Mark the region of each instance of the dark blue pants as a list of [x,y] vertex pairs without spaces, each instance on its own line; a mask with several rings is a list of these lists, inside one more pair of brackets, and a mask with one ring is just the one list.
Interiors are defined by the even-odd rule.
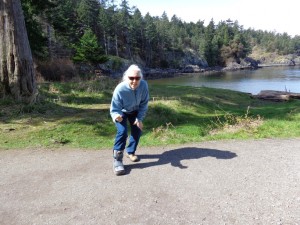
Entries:
[[117,129],[117,133],[115,139],[114,147],[113,149],[118,151],[126,149],[125,148],[128,135],[128,121],[131,129],[131,133],[129,138],[129,142],[126,148],[127,153],[132,154],[134,154],[137,148],[142,132],[137,126],[132,124],[136,121],[137,111],[133,113],[127,114],[123,113],[123,121],[121,122],[115,122],[116,127]]

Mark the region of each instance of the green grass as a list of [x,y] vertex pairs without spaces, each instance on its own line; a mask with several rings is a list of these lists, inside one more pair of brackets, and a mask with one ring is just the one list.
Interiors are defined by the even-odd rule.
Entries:
[[[285,102],[270,102],[251,98],[248,94],[234,91],[201,87],[162,86],[149,84],[151,99],[147,116],[144,122],[144,133],[139,146],[160,146],[211,140],[273,138],[300,137],[300,101],[296,100]],[[39,85],[39,102],[34,105],[26,105],[18,104],[7,98],[0,100],[0,149],[47,148],[55,148],[59,147],[93,149],[110,149],[114,143],[115,129],[109,114],[109,109],[112,93],[117,81],[105,78],[99,81],[94,81],[62,83],[45,83]]]

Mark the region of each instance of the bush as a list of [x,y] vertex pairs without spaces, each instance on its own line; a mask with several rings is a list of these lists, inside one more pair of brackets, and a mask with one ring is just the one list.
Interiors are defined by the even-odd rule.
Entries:
[[48,81],[65,81],[70,80],[75,77],[77,76],[77,74],[76,69],[72,61],[68,59],[56,59],[51,61],[43,62],[38,62],[37,68],[37,72],[42,79]]

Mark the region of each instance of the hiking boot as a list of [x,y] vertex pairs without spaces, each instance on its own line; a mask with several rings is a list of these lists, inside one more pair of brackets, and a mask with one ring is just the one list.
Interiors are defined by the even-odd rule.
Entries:
[[133,152],[133,154],[127,153],[126,153],[126,155],[132,162],[136,162],[139,161],[138,155],[137,157]]
[[114,157],[113,163],[113,167],[115,175],[117,175],[117,176],[125,174],[125,171],[123,163],[123,151],[119,151],[115,150],[113,152],[113,159]]

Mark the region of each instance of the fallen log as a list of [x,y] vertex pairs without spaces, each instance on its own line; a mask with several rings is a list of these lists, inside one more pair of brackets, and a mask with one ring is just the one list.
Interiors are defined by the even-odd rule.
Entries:
[[275,101],[287,101],[291,99],[300,99],[300,93],[296,93],[283,91],[265,90],[262,90],[259,94],[255,95],[251,95],[255,98],[266,100]]

